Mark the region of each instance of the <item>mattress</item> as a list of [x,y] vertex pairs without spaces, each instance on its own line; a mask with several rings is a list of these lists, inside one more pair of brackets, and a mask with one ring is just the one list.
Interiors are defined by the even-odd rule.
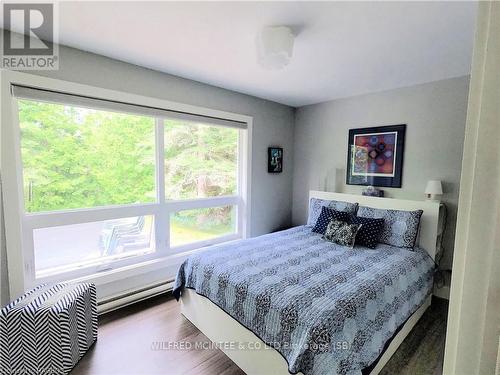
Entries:
[[179,268],[173,292],[177,300],[181,297],[183,288],[189,288],[206,297],[276,350],[286,359],[290,373],[319,374],[358,374],[375,362],[398,329],[425,300],[432,291],[434,262],[425,250],[401,248],[379,244],[375,250],[357,246],[351,249],[325,241],[308,226],[300,226],[288,230],[217,246],[190,256]]

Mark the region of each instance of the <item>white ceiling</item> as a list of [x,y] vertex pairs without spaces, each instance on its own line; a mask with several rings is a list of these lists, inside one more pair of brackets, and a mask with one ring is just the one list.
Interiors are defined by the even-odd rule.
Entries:
[[[135,64],[293,106],[299,106],[339,98],[400,87],[469,74],[477,4],[472,2],[61,2],[60,7],[60,43]],[[255,34],[265,25],[291,25],[296,35],[294,54],[289,66],[280,71],[267,71],[256,63]]]

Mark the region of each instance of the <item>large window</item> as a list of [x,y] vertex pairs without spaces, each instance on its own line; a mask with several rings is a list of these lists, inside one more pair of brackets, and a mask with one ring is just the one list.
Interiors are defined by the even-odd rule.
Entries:
[[13,149],[19,156],[17,181],[22,181],[19,193],[23,254],[32,272],[32,281],[66,279],[136,264],[244,236],[245,212],[244,202],[246,159],[244,152],[247,128],[245,123],[158,108],[72,95],[38,89],[14,86],[15,127],[20,130]]

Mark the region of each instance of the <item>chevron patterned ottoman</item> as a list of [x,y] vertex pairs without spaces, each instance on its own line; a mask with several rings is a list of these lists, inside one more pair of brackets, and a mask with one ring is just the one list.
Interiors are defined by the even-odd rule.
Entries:
[[68,374],[89,348],[97,340],[97,316],[96,293],[95,285],[90,283],[63,283],[54,285],[41,285],[27,292],[22,296],[0,310],[0,374]]

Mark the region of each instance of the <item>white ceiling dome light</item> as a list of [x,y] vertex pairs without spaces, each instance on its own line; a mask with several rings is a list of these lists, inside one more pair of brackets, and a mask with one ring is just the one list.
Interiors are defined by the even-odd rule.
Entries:
[[257,60],[260,65],[268,69],[281,69],[288,65],[292,56],[294,41],[294,36],[292,30],[286,26],[269,26],[262,29],[258,34],[256,39],[257,53]]

